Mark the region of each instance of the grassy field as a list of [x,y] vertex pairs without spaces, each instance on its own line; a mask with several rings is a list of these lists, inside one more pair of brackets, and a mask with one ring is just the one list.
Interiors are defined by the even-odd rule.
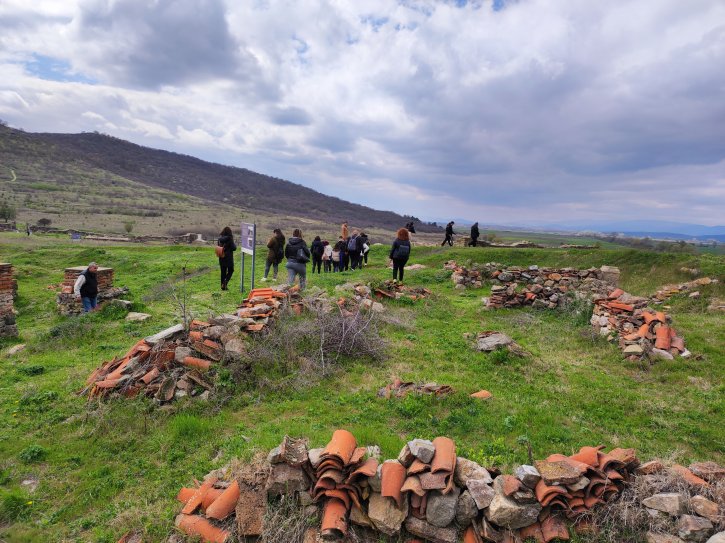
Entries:
[[[635,294],[651,294],[662,284],[690,279],[678,270],[685,265],[725,280],[725,257],[710,255],[698,256],[602,249],[598,250],[415,248],[411,260],[428,268],[408,273],[405,283],[430,287],[434,296],[418,303],[386,302],[388,321],[381,329],[389,344],[384,361],[348,360],[331,376],[305,384],[276,374],[265,386],[234,389],[227,378],[220,381],[225,401],[181,401],[160,409],[143,399],[90,404],[76,394],[97,364],[123,353],[138,339],[179,321],[172,293],[180,288],[182,266],[188,267],[192,311],[199,317],[233,310],[241,299],[240,292],[218,290],[218,267],[210,247],[112,246],[73,244],[58,238],[0,234],[0,259],[14,264],[19,282],[18,323],[22,338],[0,341],[0,541],[76,541],[115,542],[127,530],[140,529],[146,541],[164,541],[173,531],[177,489],[235,457],[246,458],[277,445],[285,434],[309,437],[313,446],[324,445],[336,427],[350,429],[362,444],[379,444],[387,457],[394,457],[408,438],[447,435],[455,439],[461,453],[484,463],[508,468],[526,461],[529,443],[537,459],[556,452],[568,454],[585,445],[636,447],[641,458],[664,457],[686,462],[707,459],[723,463],[725,316],[706,311],[711,296],[725,297],[723,284],[703,288],[701,299],[675,298],[670,303],[674,324],[695,356],[645,367],[623,360],[617,348],[589,335],[588,314],[573,311],[483,310],[481,299],[490,289],[457,291],[441,265],[447,260],[586,267],[607,264],[622,268],[622,287]],[[111,308],[83,318],[60,317],[55,311],[55,291],[47,287],[60,283],[64,267],[94,261],[116,269],[116,286],[129,286],[134,309],[154,316],[145,323],[126,323],[123,311]],[[442,399],[412,396],[402,400],[377,399],[375,392],[394,378],[451,384],[456,393]],[[509,334],[533,355],[529,358],[477,353],[463,334],[495,329]],[[343,282],[387,279],[386,248],[375,246],[365,271],[309,277],[309,284],[331,291]],[[472,401],[467,395],[484,387],[495,395],[489,402]],[[7,348],[20,341],[28,345],[19,355],[7,356]],[[37,479],[37,489],[31,493],[21,482]]]

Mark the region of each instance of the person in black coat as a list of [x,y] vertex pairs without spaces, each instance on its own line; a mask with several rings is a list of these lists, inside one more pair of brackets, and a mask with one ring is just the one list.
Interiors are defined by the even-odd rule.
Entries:
[[478,224],[478,221],[471,226],[471,229],[470,234],[471,240],[468,244],[468,246],[471,246],[476,247],[477,245],[477,241],[480,235]]
[[237,248],[234,242],[233,235],[230,227],[226,226],[222,231],[217,241],[217,246],[223,248],[223,255],[219,257],[219,262],[221,273],[221,290],[228,290],[228,283],[232,276],[234,271],[234,257],[233,253]]
[[396,239],[393,241],[389,255],[393,263],[393,280],[402,283],[404,272],[404,268],[409,258],[411,250],[410,238],[409,231],[405,228],[400,228],[396,234]]
[[451,247],[453,244],[452,238],[455,233],[453,230],[454,221],[452,221],[447,224],[445,231],[445,238],[441,245],[442,246],[444,246],[447,242]]
[[321,240],[320,236],[316,236],[312,243],[310,247],[312,258],[312,273],[314,273],[316,268],[319,275],[321,271],[322,262],[322,258],[324,251],[324,246]]
[[306,286],[306,264],[310,259],[311,253],[306,243],[302,238],[302,233],[300,229],[295,229],[292,236],[289,239],[285,248],[285,256],[287,259],[286,267],[288,271],[288,284],[292,285],[297,274],[299,277],[300,290],[304,290]]
[[361,265],[362,245],[359,234],[357,230],[355,230],[349,240],[347,247],[349,255],[350,263],[350,267],[353,271],[362,266]]

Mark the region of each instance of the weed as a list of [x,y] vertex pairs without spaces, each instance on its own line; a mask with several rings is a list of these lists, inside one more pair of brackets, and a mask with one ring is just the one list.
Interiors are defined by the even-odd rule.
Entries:
[[182,414],[175,417],[170,424],[170,430],[176,442],[193,441],[197,441],[211,432],[211,425],[209,420],[200,418],[194,415],[186,414]]
[[32,365],[22,366],[18,368],[18,372],[25,375],[29,376],[33,376],[43,374],[45,371],[45,366],[36,364],[30,364]]
[[0,490],[0,524],[10,522],[27,519],[30,515],[31,511],[32,502],[27,495],[17,490],[12,490],[6,491]]
[[26,463],[35,463],[39,462],[43,460],[47,457],[47,450],[43,447],[39,445],[34,444],[27,447],[20,452],[19,455],[20,460]]

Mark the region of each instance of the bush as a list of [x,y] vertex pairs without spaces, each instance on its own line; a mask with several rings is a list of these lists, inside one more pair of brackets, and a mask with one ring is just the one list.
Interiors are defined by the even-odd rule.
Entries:
[[29,365],[27,366],[22,366],[18,368],[18,371],[23,374],[30,376],[33,376],[43,374],[45,371],[45,367],[41,365]]
[[47,450],[42,446],[33,444],[27,447],[20,452],[19,455],[20,460],[26,463],[34,463],[39,462],[43,460],[47,457]]
[[32,501],[29,500],[27,495],[17,490],[1,491],[0,496],[0,523],[7,523],[28,518],[31,510]]

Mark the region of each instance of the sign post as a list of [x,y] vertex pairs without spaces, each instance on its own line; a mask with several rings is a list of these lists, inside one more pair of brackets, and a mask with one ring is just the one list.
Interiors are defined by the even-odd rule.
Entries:
[[251,277],[251,290],[254,290],[255,268],[256,244],[256,224],[243,222],[241,225],[241,237],[240,241],[241,249],[241,268],[240,291],[244,293],[245,254],[249,254],[252,258]]

